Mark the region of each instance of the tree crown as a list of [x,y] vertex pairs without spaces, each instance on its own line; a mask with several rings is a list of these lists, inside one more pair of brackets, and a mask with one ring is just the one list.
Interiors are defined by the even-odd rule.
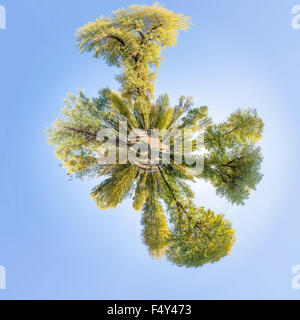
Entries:
[[[81,90],[76,97],[71,93],[65,101],[66,105],[62,111],[64,117],[56,120],[47,131],[50,143],[56,147],[55,153],[70,176],[80,177],[97,177],[102,179],[92,191],[92,198],[100,209],[116,208],[125,198],[132,198],[134,210],[142,211],[142,238],[152,256],[158,258],[166,255],[168,260],[179,266],[198,267],[206,263],[218,261],[229,253],[235,241],[234,231],[230,222],[221,215],[193,204],[194,192],[188,183],[196,178],[208,180],[216,189],[217,194],[236,204],[243,204],[262,177],[260,170],[262,159],[261,150],[256,144],[261,139],[264,125],[254,109],[238,110],[230,115],[227,120],[219,124],[214,124],[208,113],[207,106],[194,107],[192,99],[182,96],[177,105],[172,106],[167,93],[154,100],[154,83],[158,69],[162,60],[161,53],[166,47],[175,45],[179,31],[187,29],[191,23],[189,19],[181,14],[177,14],[155,3],[152,7],[135,5],[115,11],[111,17],[102,17],[82,27],[77,34],[77,42],[81,51],[88,51],[93,53],[96,58],[103,58],[108,64],[121,68],[121,73],[117,78],[121,84],[120,94],[107,88],[101,89],[97,97],[87,98]],[[173,131],[168,152],[171,160],[168,164],[157,163],[148,158],[131,163],[122,164],[118,157],[114,164],[99,161],[97,154],[106,142],[98,139],[98,132],[103,129],[107,129],[114,134],[117,144],[107,146],[107,153],[111,148],[119,155],[122,144],[126,146],[128,152],[134,143],[128,136],[129,131],[144,130],[147,134],[145,138],[138,137],[147,147],[151,147],[148,134],[151,129]],[[205,149],[203,171],[200,173],[190,172],[191,166],[187,160],[191,153]],[[188,128],[192,134],[184,136],[184,140],[192,145],[191,149],[183,145],[179,151],[186,152],[179,165],[175,160],[178,151],[175,147],[176,135]],[[198,146],[193,139],[204,132],[204,145]],[[126,121],[127,127],[125,134],[119,131],[121,121]],[[164,216],[164,203],[169,216]],[[160,151],[159,158],[165,151],[164,146]]]
[[91,22],[80,28],[77,34],[78,44],[81,51],[85,51],[92,52],[94,56],[98,58],[102,57],[110,65],[116,66],[122,70],[122,74],[117,77],[121,84],[122,93],[126,95],[133,96],[138,100],[143,112],[147,119],[148,110],[144,104],[145,97],[153,97],[154,91],[154,82],[156,78],[157,71],[162,61],[161,52],[168,46],[175,46],[179,30],[186,30],[190,24],[189,18],[181,14],[177,14],[157,4],[151,6],[141,5],[132,5],[125,9],[120,9],[114,12],[112,16],[99,18],[95,21]]

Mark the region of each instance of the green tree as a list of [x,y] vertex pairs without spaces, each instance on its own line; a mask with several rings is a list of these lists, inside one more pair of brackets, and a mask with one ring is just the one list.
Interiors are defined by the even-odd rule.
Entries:
[[191,202],[184,206],[185,208],[184,212],[180,214],[176,211],[172,213],[171,221],[173,225],[169,239],[169,245],[167,251],[167,259],[179,266],[192,267],[199,267],[209,262],[216,262],[229,253],[235,241],[234,231],[229,221],[225,219],[223,215],[216,215],[210,210],[206,210],[203,208],[196,208]]
[[78,44],[82,52],[86,51],[91,52],[97,58],[104,58],[109,65],[117,66],[122,72],[117,78],[121,84],[121,90],[123,95],[129,96],[133,97],[135,102],[147,125],[149,110],[146,103],[149,97],[153,98],[154,92],[153,82],[155,81],[157,72],[162,60],[161,55],[162,50],[169,46],[175,46],[177,39],[178,31],[187,29],[190,23],[189,19],[181,14],[177,14],[156,4],[151,6],[132,5],[125,9],[120,9],[114,12],[111,17],[100,17],[95,22],[91,22],[79,29],[77,34]]
[[[175,45],[178,31],[188,29],[189,19],[180,14],[176,14],[156,4],[152,6],[134,6],[114,12],[113,16],[106,18],[102,17],[80,29],[78,33],[78,42],[82,51],[90,51],[97,57],[102,57],[111,65],[117,66],[122,72],[118,79],[121,83],[121,89],[119,93],[106,88],[100,90],[98,96],[93,98],[86,97],[81,90],[77,96],[69,94],[62,112],[64,116],[56,120],[48,130],[49,143],[56,147],[55,153],[70,176],[78,178],[89,177],[99,177],[101,183],[92,190],[92,197],[100,209],[116,208],[126,197],[132,199],[134,209],[142,212],[142,238],[152,256],[158,258],[166,254],[168,259],[179,266],[197,267],[209,262],[214,262],[228,254],[234,243],[234,232],[230,223],[223,217],[203,208],[197,208],[193,203],[194,193],[189,184],[203,178],[213,184],[219,196],[224,196],[233,203],[243,204],[262,177],[260,170],[262,158],[257,142],[262,138],[263,123],[255,110],[239,110],[231,115],[226,121],[220,124],[214,124],[208,113],[207,106],[195,107],[191,97],[180,97],[178,105],[172,106],[166,93],[154,100],[154,79],[161,62],[161,52],[167,45]],[[194,172],[190,159],[197,160],[200,156],[194,156],[205,147],[204,167],[202,172]],[[146,151],[155,149],[153,141],[149,138],[151,130],[161,130],[158,138],[159,144],[157,157],[153,159]],[[115,156],[115,163],[99,160],[99,149],[104,150],[104,156],[111,154]],[[104,130],[113,135],[115,144],[107,144],[108,136],[99,138],[99,131]],[[177,144],[182,132],[188,130],[192,133],[184,137],[184,144],[178,149]],[[142,129],[145,134],[132,139],[129,133]],[[204,134],[203,145],[195,144],[195,138]],[[126,159],[135,153],[135,161],[121,161],[125,151]],[[120,127],[125,120],[127,124],[125,131]],[[184,156],[178,164],[178,156],[181,152]],[[163,161],[166,156],[171,160],[167,164]],[[137,142],[140,147],[134,150]],[[168,139],[171,131],[172,138]]]
[[149,184],[148,191],[148,195],[144,195],[146,200],[143,206],[143,214],[141,223],[143,227],[142,236],[145,245],[147,246],[152,257],[158,258],[158,259],[165,255],[166,250],[170,233],[168,223],[166,217],[163,212],[163,208],[157,192],[158,189],[156,185],[157,182],[153,175],[144,175],[148,181],[147,180],[147,184]]
[[264,125],[262,120],[258,116],[256,110],[249,110],[239,110],[231,115],[228,120],[218,125],[212,125],[206,130],[205,145],[208,152],[206,156],[204,169],[199,178],[203,178],[207,181],[211,182],[216,189],[218,194],[225,197],[234,204],[244,204],[244,200],[248,198],[250,194],[262,177],[260,170],[262,159],[260,148],[255,145],[262,137],[262,133]]

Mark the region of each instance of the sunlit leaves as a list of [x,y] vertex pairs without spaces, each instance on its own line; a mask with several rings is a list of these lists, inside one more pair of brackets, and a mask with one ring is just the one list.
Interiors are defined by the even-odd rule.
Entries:
[[203,172],[197,177],[202,178],[212,183],[219,195],[224,196],[233,203],[239,204],[243,204],[245,199],[249,197],[251,190],[254,190],[256,186],[262,177],[260,170],[262,159],[260,148],[255,145],[261,138],[264,125],[262,120],[258,116],[256,110],[239,110],[231,115],[226,121],[218,125],[212,125],[207,128],[205,135],[205,146],[208,151],[205,158],[205,163]]
[[157,192],[153,191],[149,196],[143,208],[142,217],[142,221],[141,221],[143,228],[142,235],[144,243],[148,248],[149,252],[152,256],[156,258],[160,258],[164,256],[168,244],[169,234],[170,234],[167,220],[165,214],[164,216],[162,205],[157,196]]
[[145,99],[148,95],[154,96],[154,88],[153,84],[156,78],[156,69],[160,66],[162,58],[161,57],[162,50],[167,46],[172,46],[176,44],[178,32],[180,30],[186,30],[190,24],[189,19],[181,14],[177,14],[157,4],[151,6],[141,5],[128,6],[128,8],[115,11],[111,17],[100,17],[95,21],[89,23],[81,28],[77,33],[78,43],[81,51],[88,51],[93,53],[95,57],[103,57],[108,64],[117,66],[122,69],[122,74],[117,79],[121,82],[123,94],[130,95],[134,95],[140,106],[140,110],[144,113],[146,122],[148,121],[148,108],[144,105]]
[[134,166],[128,165],[119,165],[111,170],[110,177],[105,180],[98,186],[94,188],[92,193],[92,197],[96,202],[98,207],[102,209],[116,208],[119,203],[127,196],[133,183],[133,180],[136,174],[136,170]]
[[[154,100],[154,82],[162,60],[161,53],[167,46],[175,46],[179,30],[187,30],[190,24],[189,18],[166,9],[162,6],[157,4],[150,6],[135,5],[115,11],[111,17],[102,17],[83,26],[77,33],[78,45],[81,51],[92,52],[95,57],[102,58],[109,64],[119,68],[122,72],[117,78],[121,84],[120,94],[107,88],[100,90],[96,98],[87,98],[81,90],[77,96],[70,94],[66,100],[62,118],[56,120],[47,131],[49,143],[56,147],[55,154],[70,175],[80,178],[88,176],[101,179],[98,185],[92,191],[92,198],[100,209],[116,208],[124,199],[131,199],[133,207],[136,211],[142,211],[142,238],[152,257],[160,258],[166,255],[167,259],[178,266],[195,267],[218,261],[229,253],[235,241],[234,231],[229,221],[223,216],[193,204],[194,193],[189,182],[195,182],[197,178],[209,181],[216,189],[217,194],[226,198],[234,204],[243,204],[262,177],[260,170],[262,158],[257,142],[261,139],[264,125],[255,109],[239,110],[231,114],[227,120],[219,124],[214,124],[208,113],[207,106],[194,107],[192,98],[182,96],[177,106],[172,106],[167,93]],[[154,161],[147,155],[146,159],[141,159],[145,152],[140,147],[136,153],[133,147],[136,142],[140,142],[148,151],[154,144],[148,132],[159,132],[155,139],[160,141],[159,152]],[[102,149],[107,153],[115,151],[115,163],[100,161],[98,151]],[[199,160],[203,151],[205,151],[203,172],[193,171],[193,164],[189,160]],[[111,133],[114,137],[113,144],[98,138],[100,130]],[[125,160],[134,153],[135,161],[122,162],[120,156],[125,149]],[[145,132],[131,140],[131,132]],[[178,146],[183,132],[189,132],[184,138],[184,143]],[[204,136],[203,144],[195,143]],[[164,156],[170,159],[168,163],[163,163]]]
[[172,215],[173,226],[171,229],[171,234],[167,251],[167,259],[179,266],[192,267],[199,267],[207,263],[212,263],[218,261],[229,253],[235,241],[234,231],[229,221],[225,219],[223,215],[216,215],[210,210],[206,210],[203,208],[197,208],[191,204],[187,204],[185,207],[185,212],[180,214],[175,212]]

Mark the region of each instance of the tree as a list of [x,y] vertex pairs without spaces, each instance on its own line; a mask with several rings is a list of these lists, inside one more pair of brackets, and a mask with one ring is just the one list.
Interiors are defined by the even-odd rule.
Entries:
[[240,204],[244,204],[244,200],[249,197],[251,190],[253,190],[261,179],[260,167],[262,160],[260,148],[254,145],[262,138],[262,133],[264,125],[262,121],[258,116],[256,110],[238,110],[229,117],[228,120],[218,125],[213,125],[209,127],[206,133],[205,146],[208,151],[205,161],[205,166],[203,172],[198,176],[212,183],[219,195],[224,196],[233,203]]
[[173,225],[167,251],[167,259],[179,266],[194,267],[199,267],[209,262],[216,262],[229,253],[235,241],[234,231],[229,221],[225,219],[223,215],[216,215],[210,210],[206,210],[203,208],[197,208],[190,202],[185,206],[186,210],[181,214],[176,211],[172,213],[172,220]]
[[101,17],[94,22],[89,23],[80,29],[77,34],[78,44],[82,52],[86,51],[91,52],[97,58],[104,58],[108,64],[121,68],[122,72],[117,78],[121,84],[121,90],[124,95],[133,97],[147,125],[147,121],[149,112],[149,108],[145,105],[149,97],[153,97],[154,91],[153,83],[162,60],[161,55],[162,50],[169,46],[175,46],[179,30],[186,30],[190,24],[189,19],[181,14],[176,14],[156,4],[152,6],[144,6],[134,5],[130,6],[126,9],[120,9],[114,12],[112,17]]
[[151,255],[152,256],[158,259],[165,255],[165,253],[167,246],[170,233],[168,223],[166,217],[163,212],[162,204],[159,200],[159,197],[157,193],[156,181],[151,174],[149,177],[146,176],[149,184],[149,194],[145,198],[146,200],[143,206],[143,215],[142,220],[143,230],[142,234],[143,240],[145,244],[148,248]]
[[[112,17],[98,19],[80,29],[78,33],[78,42],[81,50],[93,52],[96,57],[102,57],[110,64],[121,68],[122,74],[118,78],[121,83],[120,93],[112,91],[108,88],[101,89],[97,97],[87,98],[81,90],[77,96],[70,94],[65,101],[66,105],[62,112],[64,117],[56,120],[47,131],[50,143],[56,147],[56,155],[70,176],[80,178],[87,177],[98,177],[102,180],[92,191],[92,197],[100,209],[116,208],[125,198],[132,198],[134,210],[142,211],[142,237],[152,256],[158,258],[166,254],[167,259],[180,266],[197,267],[209,262],[214,262],[228,254],[234,243],[234,231],[230,223],[225,218],[201,207],[197,208],[193,203],[194,193],[189,184],[201,179],[211,182],[220,196],[224,196],[233,203],[242,204],[261,179],[260,167],[262,160],[260,149],[256,144],[262,138],[263,123],[255,110],[239,110],[231,115],[226,121],[220,124],[214,124],[208,113],[207,106],[195,107],[191,97],[180,97],[178,105],[172,106],[166,93],[154,100],[154,85],[155,75],[161,62],[160,54],[166,46],[175,44],[178,31],[186,29],[190,23],[188,18],[170,11],[158,5],[152,6],[134,6],[116,11]],[[201,158],[199,152],[205,147],[203,171],[195,171],[193,163]],[[202,144],[195,143],[204,135],[204,140]],[[99,149],[102,153],[103,159],[99,162]],[[114,157],[114,163],[108,161],[110,156]],[[165,205],[169,220],[164,212],[163,204]],[[184,143],[180,140],[184,131]],[[156,153],[154,159],[149,151]],[[105,135],[98,136],[105,129]],[[126,127],[122,127],[125,121]]]

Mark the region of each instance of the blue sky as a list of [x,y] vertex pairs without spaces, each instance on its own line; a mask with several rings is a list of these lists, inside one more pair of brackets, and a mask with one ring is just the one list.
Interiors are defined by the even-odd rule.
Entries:
[[264,178],[245,206],[236,207],[217,197],[211,185],[200,182],[195,185],[198,203],[226,215],[232,220],[238,239],[230,255],[219,262],[196,269],[177,268],[166,261],[152,260],[141,240],[140,214],[133,210],[129,202],[125,202],[116,209],[103,212],[96,208],[89,195],[95,181],[69,181],[53,154],[53,148],[47,145],[44,130],[58,115],[67,92],[76,92],[78,88],[85,89],[87,95],[95,95],[99,88],[109,86],[116,90],[118,86],[114,79],[117,70],[87,54],[81,55],[76,51],[74,34],[78,28],[102,14],[106,15],[117,8],[131,4],[152,4],[152,1],[44,0],[0,0],[7,10],[7,30],[0,30],[0,92],[1,122],[0,131],[2,146],[1,158],[0,213],[0,264],[7,269],[7,290],[0,290],[0,299],[280,299],[300,299],[300,291],[291,289],[292,267],[300,263],[299,165],[300,75],[300,30],[291,29],[292,7],[300,2],[296,0],[229,0],[225,1],[209,0],[163,1],[167,8],[191,17],[194,25],[189,31],[180,34],[177,46],[164,51],[165,60],[156,85],[156,94],[168,92],[174,104],[181,94],[193,96],[197,105],[208,105],[212,116],[218,123],[238,108],[255,107],[266,124],[262,145],[264,158],[263,168]]

